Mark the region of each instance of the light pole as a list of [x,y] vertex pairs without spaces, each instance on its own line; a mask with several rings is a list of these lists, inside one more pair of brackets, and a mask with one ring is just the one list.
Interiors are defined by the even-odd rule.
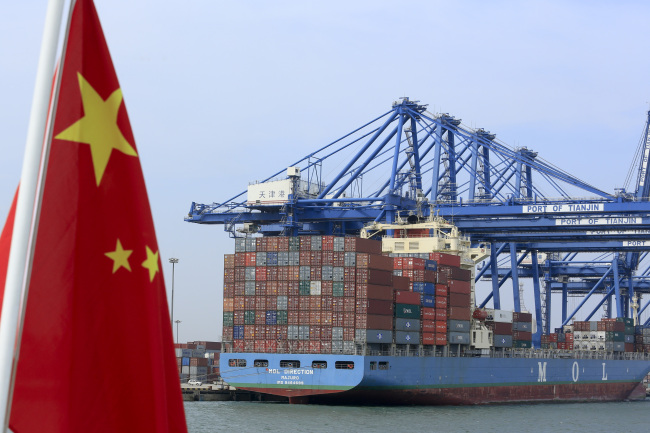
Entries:
[[169,261],[172,265],[172,285],[171,306],[171,319],[172,325],[173,327],[174,319],[174,313],[173,315],[174,309],[174,282],[175,264],[178,263],[179,259],[177,258],[170,258]]
[[176,325],[176,340],[178,344],[179,339],[178,338],[178,330],[179,324],[182,322],[179,320],[177,320],[175,321]]

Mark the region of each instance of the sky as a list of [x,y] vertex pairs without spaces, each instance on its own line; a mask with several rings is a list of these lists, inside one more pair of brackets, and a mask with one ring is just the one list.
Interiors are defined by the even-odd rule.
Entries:
[[[650,59],[648,52],[650,3],[642,1],[392,1],[220,1],[214,0],[158,1],[95,0],[123,93],[147,185],[168,292],[171,296],[172,266],[167,259],[178,258],[174,274],[174,318],[180,320],[179,341],[220,339],[223,268],[223,254],[234,252],[234,244],[222,227],[183,222],[192,202],[221,202],[246,189],[249,182],[264,179],[301,157],[389,110],[393,101],[404,95],[429,105],[429,111],[449,113],[471,127],[484,128],[512,147],[525,146],[539,153],[540,157],[609,193],[623,186],[645,123],[650,100]],[[0,220],[5,218],[20,175],[47,2],[26,0],[0,4],[0,129],[2,136],[0,167]]]

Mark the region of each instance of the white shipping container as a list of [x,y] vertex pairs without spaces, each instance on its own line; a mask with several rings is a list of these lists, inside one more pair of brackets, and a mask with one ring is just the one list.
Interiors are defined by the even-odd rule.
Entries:
[[508,323],[512,323],[513,321],[513,313],[512,311],[502,310],[496,310],[496,308],[493,312],[493,321],[495,322]]
[[310,284],[310,295],[315,296],[320,296],[321,294],[321,281],[311,281]]
[[190,366],[182,366],[181,373],[184,374],[189,374],[190,372]]

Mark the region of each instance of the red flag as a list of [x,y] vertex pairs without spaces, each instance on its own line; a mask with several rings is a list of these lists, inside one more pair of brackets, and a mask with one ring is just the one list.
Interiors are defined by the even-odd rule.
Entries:
[[0,235],[0,312],[2,309],[2,301],[4,296],[4,292],[10,248],[12,238],[14,221],[18,194],[18,189],[14,196],[5,225]]
[[17,433],[49,431],[73,432],[128,431],[185,432],[186,428],[159,252],[139,158],[119,85],[92,0],[78,0],[73,9],[54,123],[53,136],[46,176],[10,419],[10,428]]

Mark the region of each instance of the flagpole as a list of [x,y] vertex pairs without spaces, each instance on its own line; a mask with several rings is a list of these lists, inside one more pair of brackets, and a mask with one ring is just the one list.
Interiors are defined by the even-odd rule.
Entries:
[[55,66],[64,0],[50,0],[47,10],[28,129],[13,232],[7,272],[0,324],[0,411],[2,432],[7,431],[12,390],[13,364],[17,354],[14,349],[20,345],[18,339],[23,289],[29,280],[29,271],[33,254],[33,217],[35,213],[35,204],[41,200],[37,197],[39,177],[43,152],[43,145],[48,117],[48,112],[53,71]]

